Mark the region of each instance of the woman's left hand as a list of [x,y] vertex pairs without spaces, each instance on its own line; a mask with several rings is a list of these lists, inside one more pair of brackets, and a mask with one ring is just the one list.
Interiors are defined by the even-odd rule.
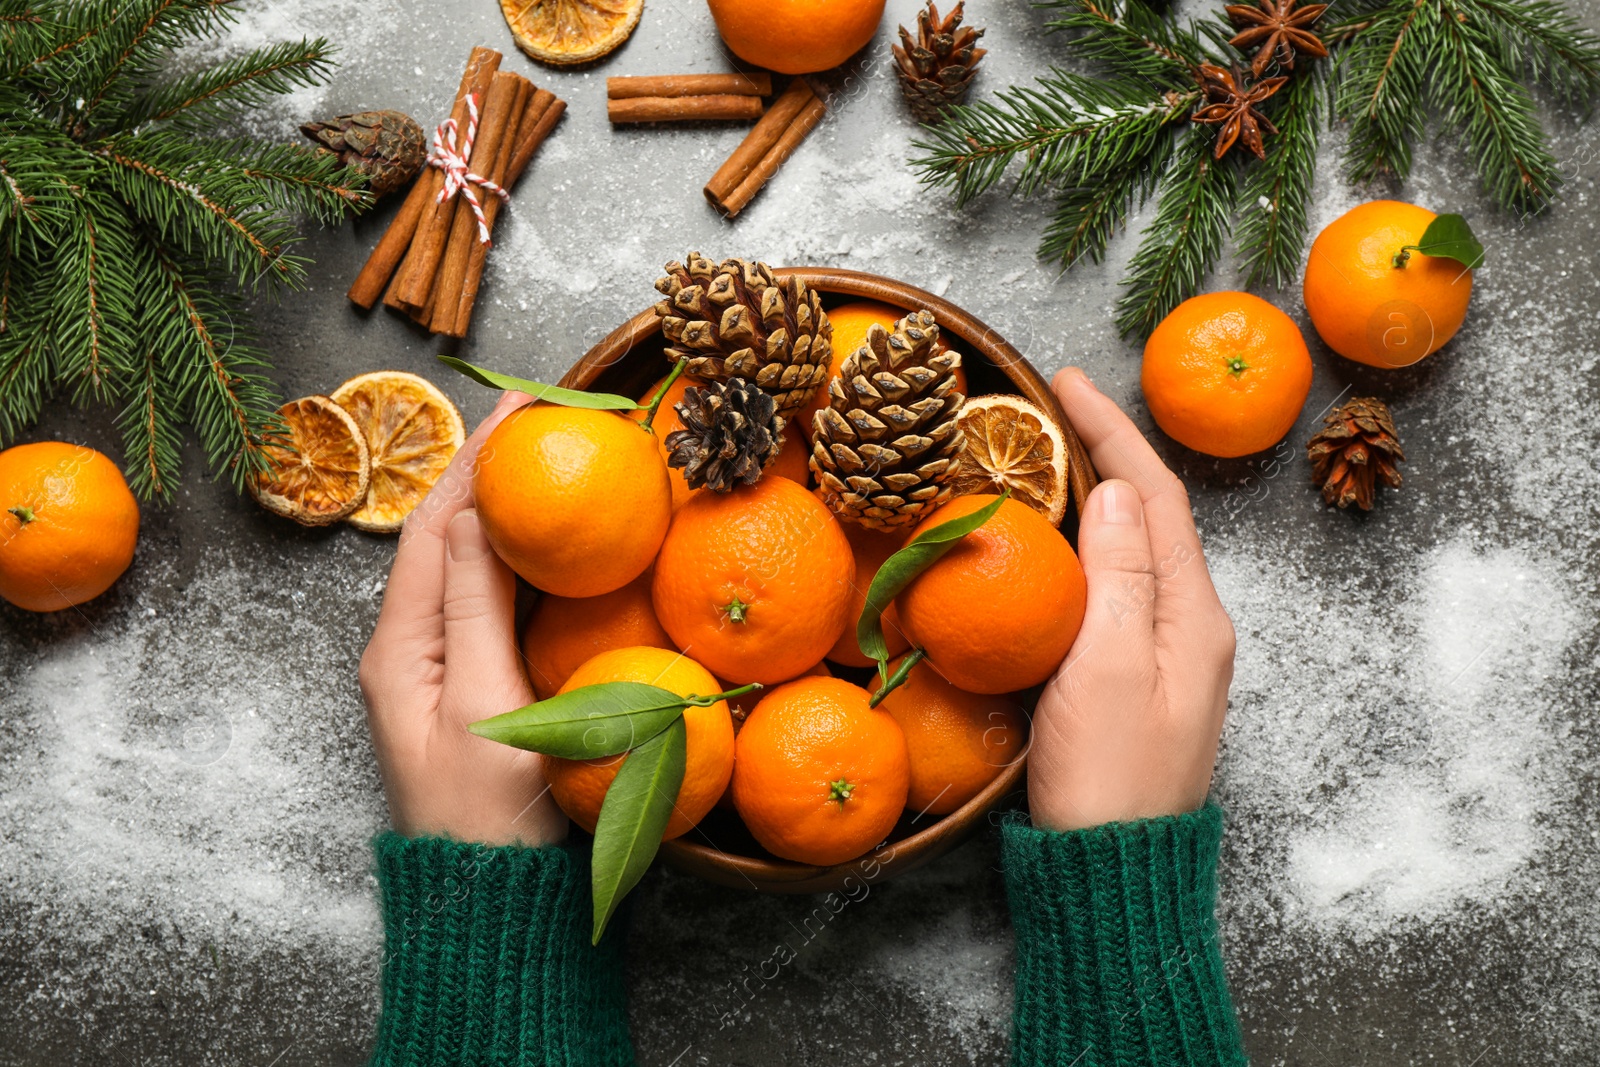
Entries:
[[360,682],[394,828],[405,836],[442,835],[468,842],[538,846],[563,840],[567,821],[550,796],[539,756],[469,734],[467,724],[531,703],[534,698],[520,659],[514,624],[515,574],[493,553],[472,504],[472,485],[480,448],[498,421],[532,398],[509,391],[463,446],[403,528],[377,625],[360,664]]

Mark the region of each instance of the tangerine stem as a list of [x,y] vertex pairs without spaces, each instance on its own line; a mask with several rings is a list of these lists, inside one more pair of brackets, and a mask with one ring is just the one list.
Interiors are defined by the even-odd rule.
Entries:
[[685,706],[708,707],[719,701],[732,699],[763,688],[760,683],[750,683],[735,689],[709,696],[690,695],[684,698]]
[[741,601],[735,593],[733,600],[722,608],[732,623],[744,623],[749,605]]
[[895,671],[869,700],[869,707],[876,708],[889,693],[906,682],[912,670],[927,654],[924,649],[915,648],[905,657]]
[[682,374],[687,366],[687,357],[682,357],[677,362],[672,371],[648,403],[646,413],[641,424],[648,431],[653,433],[653,420],[669,389]]
[[34,512],[30,507],[24,506],[17,506],[6,510],[15,516],[23,526],[36,520],[36,516]]
[[855,786],[846,779],[842,778],[830,783],[829,800],[838,802],[842,807],[845,801],[851,797]]
[[1234,356],[1226,362],[1230,373],[1236,377],[1242,375],[1243,371],[1249,369],[1242,356]]
[[1420,250],[1420,246],[1413,245],[1403,246],[1404,247],[1392,257],[1392,266],[1397,269],[1406,267],[1410,258],[1411,250],[1415,249]]

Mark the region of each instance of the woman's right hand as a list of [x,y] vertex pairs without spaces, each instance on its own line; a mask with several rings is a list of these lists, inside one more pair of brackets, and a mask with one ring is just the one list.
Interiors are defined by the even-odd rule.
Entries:
[[1066,830],[1192,811],[1203,805],[1210,786],[1231,681],[1235,641],[1233,626],[1210,581],[1184,485],[1163,463],[1129,418],[1075,367],[1057,374],[1052,387],[1104,480],[1091,494],[1080,523],[1079,550],[1087,581],[1087,611],[1078,639],[1037,703],[1029,759],[1029,799],[1034,823],[1043,829]]

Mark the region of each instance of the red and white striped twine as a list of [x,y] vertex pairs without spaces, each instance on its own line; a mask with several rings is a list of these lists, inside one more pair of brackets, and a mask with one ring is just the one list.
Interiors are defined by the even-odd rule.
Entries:
[[436,128],[433,147],[427,158],[428,164],[444,171],[444,182],[436,200],[442,203],[458,193],[462,194],[469,204],[477,221],[480,242],[486,245],[492,244],[489,231],[480,200],[473,186],[478,186],[506,201],[509,197],[507,191],[491,180],[470,170],[468,164],[477,130],[478,114],[476,93],[467,96],[468,122],[465,138],[457,149],[458,124],[454,118],[450,118]]

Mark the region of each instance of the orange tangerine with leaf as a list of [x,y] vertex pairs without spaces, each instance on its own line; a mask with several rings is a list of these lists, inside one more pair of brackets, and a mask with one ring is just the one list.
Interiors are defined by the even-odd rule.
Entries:
[[1473,271],[1457,259],[1413,252],[1438,215],[1417,205],[1380,199],[1356,206],[1326,227],[1311,245],[1303,283],[1304,302],[1315,329],[1332,350],[1351,360],[1387,369],[1415,364],[1447,343],[1464,323],[1473,285]]
[[[705,707],[687,706],[683,713],[687,747],[684,779],[663,836],[668,840],[689,831],[715,804],[728,784],[734,760],[734,730],[727,702],[719,700]],[[655,686],[681,696],[711,696],[724,691],[706,668],[676,651],[636,646],[604,652],[583,663],[559,690],[564,693],[586,686],[617,682],[636,682]],[[588,760],[545,757],[545,771],[554,799],[566,814],[586,830],[593,833],[605,795],[626,758],[625,754]]]

